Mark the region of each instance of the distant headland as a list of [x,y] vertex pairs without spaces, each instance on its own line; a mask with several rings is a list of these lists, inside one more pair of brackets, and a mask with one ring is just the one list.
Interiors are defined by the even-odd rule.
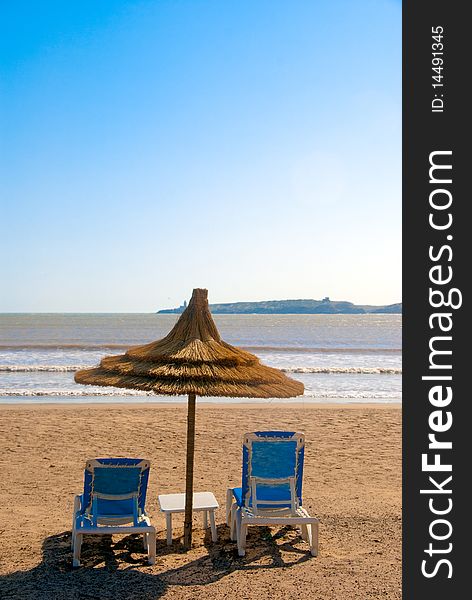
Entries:
[[[350,302],[344,301],[332,301],[328,296],[321,300],[305,299],[261,301],[257,302],[239,302],[231,303],[211,304],[210,309],[213,314],[402,314],[402,303],[378,306],[372,305],[356,305]],[[158,310],[157,314],[181,314],[185,309],[188,303],[184,302],[185,303],[177,308]]]

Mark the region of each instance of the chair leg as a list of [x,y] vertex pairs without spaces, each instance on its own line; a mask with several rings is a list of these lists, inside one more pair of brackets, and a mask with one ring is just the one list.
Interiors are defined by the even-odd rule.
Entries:
[[241,524],[239,531],[238,553],[241,557],[245,556],[246,549],[246,545],[247,525],[245,524]]
[[304,541],[308,542],[309,540],[308,526],[304,524],[300,527],[301,532],[301,536]]
[[238,553],[241,557],[245,555],[246,541],[247,528],[247,524],[243,522],[240,510],[236,510],[236,533],[237,537]]
[[150,565],[154,565],[156,560],[156,534],[155,530],[154,530],[146,534],[147,542],[148,558],[148,562]]
[[211,510],[209,515],[210,521],[211,532],[212,540],[213,542],[217,542],[217,531],[216,527],[214,510]]
[[233,541],[237,541],[237,533],[236,528],[237,530],[236,521],[236,515],[237,507],[234,503],[231,508],[230,515],[230,539]]
[[208,527],[208,511],[204,510],[206,511],[203,511],[203,528],[206,530]]
[[79,533],[76,533],[74,537],[73,554],[73,567],[79,567],[80,565],[80,559],[81,551],[82,539],[83,535]]
[[73,515],[71,533],[72,531],[71,540],[71,549],[73,549],[75,532],[76,532],[76,522],[77,514],[80,508],[80,497],[75,495],[74,502]]
[[227,489],[226,498],[226,522],[229,527],[231,527],[232,512],[233,498],[233,492],[231,488]]
[[148,551],[148,534],[146,533],[144,533],[143,538],[143,546],[144,550]]
[[166,513],[166,518],[167,538],[167,544],[168,546],[172,545],[172,513]]
[[318,522],[315,522],[310,525],[311,540],[310,541],[310,549],[311,553],[314,557],[318,555],[318,550],[319,526]]

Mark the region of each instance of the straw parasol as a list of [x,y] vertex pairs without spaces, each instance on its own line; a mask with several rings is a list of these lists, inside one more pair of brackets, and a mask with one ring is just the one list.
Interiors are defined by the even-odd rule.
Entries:
[[104,357],[98,367],[75,372],[75,382],[82,384],[119,387],[149,391],[159,395],[188,395],[186,485],[184,533],[184,548],[189,549],[191,545],[192,531],[193,468],[194,456],[196,395],[259,398],[288,398],[303,394],[304,384],[289,378],[277,369],[262,365],[255,355],[226,343],[221,339],[209,309],[206,289],[194,289],[191,300],[173,328],[165,338],[145,345],[133,346],[123,355]]

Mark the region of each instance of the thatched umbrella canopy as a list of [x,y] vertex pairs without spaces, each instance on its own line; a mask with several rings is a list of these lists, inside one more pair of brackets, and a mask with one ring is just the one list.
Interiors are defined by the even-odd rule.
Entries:
[[303,394],[304,384],[289,378],[279,370],[261,364],[258,358],[250,353],[226,343],[221,339],[209,309],[206,289],[194,289],[191,300],[173,328],[165,338],[145,345],[133,346],[123,355],[104,357],[98,367],[78,371],[75,375],[75,382],[82,384],[118,387],[150,391],[160,395],[188,395],[187,444],[186,489],[186,505],[184,531],[184,546],[190,549],[192,528],[193,469],[195,426],[195,395],[258,398],[287,398]]

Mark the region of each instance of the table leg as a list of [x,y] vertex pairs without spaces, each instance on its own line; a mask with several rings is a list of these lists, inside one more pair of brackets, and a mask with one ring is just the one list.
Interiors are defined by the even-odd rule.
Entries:
[[166,518],[167,538],[167,545],[172,545],[172,513],[166,513]]
[[210,522],[212,538],[212,541],[215,542],[217,541],[217,532],[216,528],[214,510],[210,510]]
[[205,510],[203,512],[203,527],[205,530],[208,526],[208,512],[209,511]]

